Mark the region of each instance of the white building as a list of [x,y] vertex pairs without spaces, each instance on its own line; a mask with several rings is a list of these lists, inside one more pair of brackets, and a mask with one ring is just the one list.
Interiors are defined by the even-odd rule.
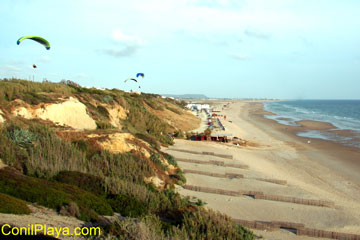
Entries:
[[208,104],[204,104],[190,103],[192,104],[187,104],[186,106],[188,109],[200,111],[204,110],[208,110],[210,109],[210,105]]

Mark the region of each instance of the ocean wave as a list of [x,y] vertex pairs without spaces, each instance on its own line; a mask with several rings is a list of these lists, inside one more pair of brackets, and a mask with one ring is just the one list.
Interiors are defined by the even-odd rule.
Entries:
[[[270,117],[282,124],[289,125],[294,125],[296,121],[305,120],[310,120],[328,122],[340,129],[348,129],[353,130],[360,131],[360,118],[358,119],[351,116],[347,116],[341,115],[337,112],[330,113],[328,112],[334,109],[326,109],[326,104],[323,104],[322,108],[314,109],[315,107],[311,106],[311,104],[303,104],[306,106],[295,106],[304,103],[301,101],[295,101],[291,102],[268,102],[264,104],[265,110],[276,113],[276,117]],[[345,107],[336,109],[337,110],[341,110],[343,115],[346,110],[344,111]],[[278,118],[287,118],[292,120],[286,121]]]

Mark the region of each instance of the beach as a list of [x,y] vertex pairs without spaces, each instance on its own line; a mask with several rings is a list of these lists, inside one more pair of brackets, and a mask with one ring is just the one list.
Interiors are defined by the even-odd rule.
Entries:
[[[220,109],[220,114],[226,115],[226,119],[220,119],[226,130],[222,133],[229,133],[248,142],[245,146],[237,146],[231,143],[224,143],[205,141],[192,141],[177,139],[174,146],[163,149],[178,159],[178,163],[185,173],[187,180],[186,187],[178,187],[178,191],[183,195],[196,197],[206,202],[208,207],[227,214],[235,219],[246,221],[274,222],[279,221],[290,223],[303,224],[305,228],[344,233],[360,234],[360,178],[358,174],[360,167],[356,160],[360,158],[360,149],[348,147],[332,142],[319,139],[310,139],[297,136],[298,131],[309,129],[330,129],[334,128],[328,123],[312,121],[304,121],[297,123],[301,126],[285,126],[263,116],[267,114],[274,114],[264,110],[261,102],[251,101],[228,101],[228,105]],[[291,227],[280,227],[273,231],[254,230],[256,234],[260,235],[267,239],[315,239],[311,237],[296,235]],[[221,105],[227,101],[222,101],[217,105]],[[239,177],[232,177],[235,173]]]

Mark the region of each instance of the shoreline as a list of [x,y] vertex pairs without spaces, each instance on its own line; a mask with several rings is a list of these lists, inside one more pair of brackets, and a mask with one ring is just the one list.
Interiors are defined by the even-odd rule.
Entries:
[[[360,149],[356,147],[347,146],[337,142],[329,140],[299,136],[297,134],[304,131],[311,130],[327,130],[337,128],[328,122],[324,122],[309,120],[302,120],[297,122],[302,126],[291,126],[282,124],[272,119],[266,118],[265,115],[271,115],[275,114],[266,110],[265,111],[262,103],[251,103],[249,111],[253,112],[249,115],[252,120],[256,122],[257,126],[267,131],[271,128],[281,133],[282,134],[275,134],[280,140],[287,141],[295,141],[299,144],[303,144],[301,148],[300,145],[297,150],[311,158],[315,158],[320,154],[328,156],[328,161],[323,161],[323,163],[330,167],[336,168],[333,170],[341,171],[346,178],[350,177],[358,184],[360,184],[360,175],[358,174],[360,171]],[[347,166],[340,167],[335,164],[339,161]],[[336,131],[347,133],[348,130],[343,130],[337,129]],[[320,151],[320,153],[316,153],[316,151]],[[350,172],[352,176],[348,176]],[[308,141],[312,142],[309,145]],[[320,160],[323,158],[317,158]]]
[[[298,128],[286,126],[264,117],[264,111],[261,103],[253,104],[249,101],[230,101],[229,106],[222,109],[220,114],[226,115],[226,119],[220,119],[226,130],[221,133],[232,133],[233,137],[238,137],[247,141],[246,146],[238,146],[231,143],[224,143],[204,141],[191,141],[180,139],[175,139],[175,144],[164,151],[174,156],[187,179],[187,187],[178,187],[177,191],[184,196],[195,197],[206,202],[208,207],[226,214],[235,219],[242,221],[282,222],[303,224],[308,228],[345,233],[360,234],[360,178],[357,173],[360,168],[355,160],[360,156],[360,151],[331,142],[318,139],[311,139],[311,144],[307,144],[307,139],[296,135]],[[259,230],[254,230],[257,234],[262,235],[267,239],[317,239],[312,237],[299,236],[282,229],[271,232],[266,232]],[[308,206],[294,203],[310,201],[329,201],[333,207]],[[232,155],[231,159],[218,158],[217,155]],[[246,195],[242,196],[235,195],[239,192]],[[252,198],[245,194],[255,194]],[[227,176],[243,176],[233,178]],[[283,184],[273,184],[279,181]]]
[[262,110],[267,119],[273,120],[283,125],[291,127],[303,127],[298,130],[297,136],[306,138],[315,139],[319,139],[334,142],[341,145],[355,148],[360,150],[360,132],[358,128],[354,129],[350,127],[349,128],[337,126],[334,122],[324,120],[314,120],[309,118],[303,117],[302,120],[295,120],[291,117],[282,117],[278,113],[270,111],[265,105],[265,101],[261,104],[263,105]]

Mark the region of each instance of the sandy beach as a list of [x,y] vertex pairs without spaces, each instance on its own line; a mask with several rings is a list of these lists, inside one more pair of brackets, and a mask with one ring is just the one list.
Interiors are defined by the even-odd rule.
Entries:
[[[235,219],[267,222],[280,221],[303,224],[308,228],[345,233],[360,234],[360,178],[359,174],[360,166],[357,161],[360,157],[359,149],[342,146],[333,142],[297,137],[295,132],[306,129],[333,129],[331,125],[326,123],[309,121],[298,122],[299,126],[286,126],[269,119],[263,118],[264,114],[273,114],[263,110],[262,104],[243,101],[233,101],[227,107],[220,109],[222,114],[227,116],[226,120],[221,119],[225,129],[224,133],[229,133],[248,142],[247,146],[236,146],[231,143],[223,143],[199,141],[176,140],[176,145],[163,149],[177,158],[179,165],[185,172],[188,186],[194,186],[204,189],[210,188],[225,191],[236,191],[244,194],[236,196],[192,190],[188,187],[179,187],[178,190],[182,195],[198,197],[207,203],[207,207],[226,213]],[[255,233],[262,236],[266,239],[320,239],[303,236],[299,236],[288,230],[279,229],[275,231],[266,231],[254,230]],[[232,155],[231,159],[212,155],[200,154],[204,152],[212,152],[217,154]],[[307,201],[332,203],[327,206],[303,204]],[[235,173],[242,177],[226,177]],[[182,152],[176,150],[186,150],[191,152]],[[244,167],[231,167],[239,165]]]

